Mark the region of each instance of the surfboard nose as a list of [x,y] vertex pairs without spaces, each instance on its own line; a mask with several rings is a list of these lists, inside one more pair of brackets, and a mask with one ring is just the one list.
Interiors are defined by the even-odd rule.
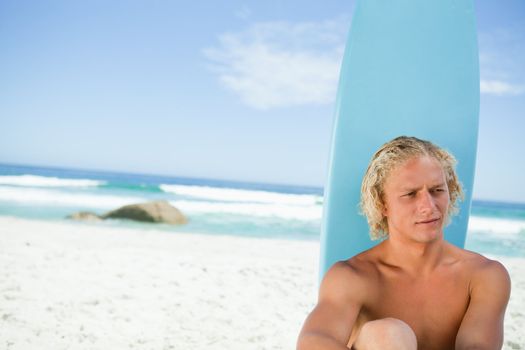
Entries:
[[429,1],[398,0],[394,1],[367,0],[358,2],[355,10],[342,64],[335,109],[335,118],[329,168],[325,194],[321,239],[321,277],[335,261],[344,260],[374,245],[368,235],[368,223],[359,213],[360,184],[371,156],[380,145],[400,135],[408,135],[431,141],[450,151],[458,160],[457,172],[465,190],[465,199],[460,206],[460,213],[446,229],[445,236],[450,242],[460,247],[464,246],[470,208],[477,144],[479,105],[479,69],[474,2],[453,0]]

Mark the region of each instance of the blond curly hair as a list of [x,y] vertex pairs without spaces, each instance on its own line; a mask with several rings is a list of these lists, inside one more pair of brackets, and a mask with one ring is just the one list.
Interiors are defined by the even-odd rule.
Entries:
[[456,160],[452,154],[428,141],[422,140],[415,137],[400,136],[386,143],[373,155],[363,179],[361,189],[361,200],[360,205],[362,214],[366,216],[370,229],[370,236],[373,240],[386,238],[388,235],[388,226],[386,218],[383,214],[384,210],[384,185],[387,178],[393,169],[403,164],[414,157],[427,156],[434,158],[440,163],[444,171],[449,192],[450,199],[447,211],[447,220],[457,213],[459,201],[463,198],[463,191],[455,170]]

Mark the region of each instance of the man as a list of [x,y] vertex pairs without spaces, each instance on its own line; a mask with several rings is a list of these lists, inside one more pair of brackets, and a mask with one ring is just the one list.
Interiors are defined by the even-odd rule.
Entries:
[[297,343],[298,350],[331,349],[440,349],[501,349],[503,341],[503,323],[505,310],[510,294],[510,277],[503,266],[478,254],[459,248],[443,240],[443,229],[457,209],[457,202],[462,196],[461,186],[455,172],[455,158],[446,151],[427,141],[403,136],[386,143],[373,156],[362,183],[361,208],[369,223],[372,238],[385,238],[378,245],[345,261],[336,263],[326,274],[321,284],[318,303],[306,320]]

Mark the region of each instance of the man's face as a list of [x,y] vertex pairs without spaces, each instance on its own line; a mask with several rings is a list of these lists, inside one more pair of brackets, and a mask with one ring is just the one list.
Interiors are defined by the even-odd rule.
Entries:
[[443,228],[446,221],[447,210],[449,203],[449,195],[445,175],[440,164],[436,159],[424,156],[410,159],[393,170],[387,178],[384,185],[384,195],[385,209],[383,213],[387,218],[389,234],[390,237],[398,237],[422,243],[429,242],[441,237]]

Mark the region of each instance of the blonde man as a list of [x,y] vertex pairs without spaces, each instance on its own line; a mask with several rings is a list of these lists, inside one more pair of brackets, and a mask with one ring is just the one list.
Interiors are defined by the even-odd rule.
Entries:
[[510,292],[510,277],[503,266],[478,254],[454,246],[444,240],[443,229],[457,209],[457,202],[462,196],[462,190],[455,171],[455,159],[450,153],[428,141],[402,136],[383,145],[373,156],[362,183],[361,208],[369,223],[371,237],[385,239],[374,247],[345,261],[337,263],[328,271],[321,284],[318,303],[306,320],[298,339],[297,350],[378,349],[440,349],[501,349],[503,341],[503,319]]

